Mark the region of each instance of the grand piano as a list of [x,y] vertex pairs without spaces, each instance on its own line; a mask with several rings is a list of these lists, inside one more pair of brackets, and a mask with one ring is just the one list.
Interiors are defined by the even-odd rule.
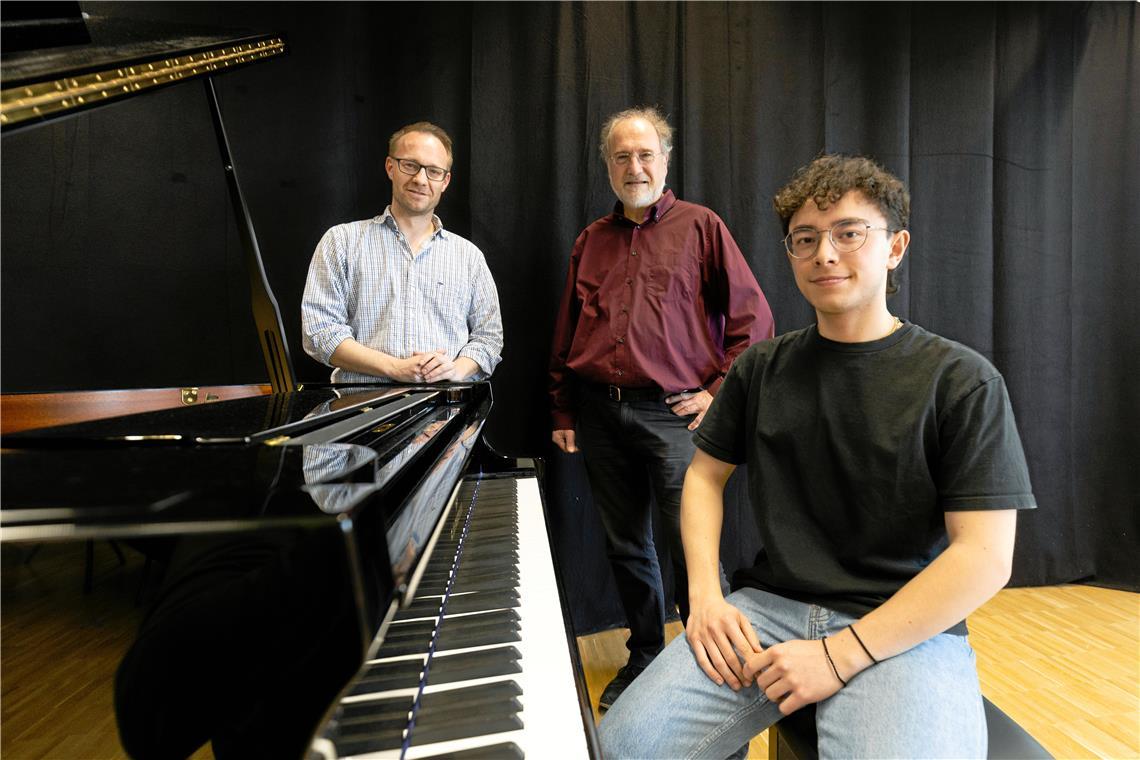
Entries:
[[8,433],[0,444],[0,543],[32,549],[45,544],[111,541],[128,544],[161,570],[137,635],[118,665],[113,687],[116,722],[123,747],[131,757],[187,757],[209,742],[216,757],[579,757],[599,755],[574,637],[563,604],[542,501],[542,462],[497,456],[480,436],[494,399],[487,382],[414,386],[296,384],[276,302],[265,275],[213,90],[212,76],[285,53],[281,35],[135,40],[128,47],[72,45],[72,54],[34,52],[15,63],[5,58],[2,126],[16,130],[150,89],[203,80],[249,270],[254,320],[267,367],[269,393],[82,421]]

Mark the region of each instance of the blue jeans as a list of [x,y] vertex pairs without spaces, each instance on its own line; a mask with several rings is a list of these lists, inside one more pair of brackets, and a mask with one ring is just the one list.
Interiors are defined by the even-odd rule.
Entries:
[[[817,705],[816,718],[820,758],[853,758],[986,757],[987,731],[973,652],[965,636],[941,634],[902,654],[874,665],[851,679],[846,687]],[[606,760],[621,758],[727,758],[782,716],[755,685],[736,692],[726,685],[718,687],[699,667],[683,635],[676,638],[631,685],[604,716],[598,732]],[[755,589],[741,589],[726,599],[748,616],[763,646],[794,639],[810,640],[834,635],[858,619],[849,615],[787,599]]]

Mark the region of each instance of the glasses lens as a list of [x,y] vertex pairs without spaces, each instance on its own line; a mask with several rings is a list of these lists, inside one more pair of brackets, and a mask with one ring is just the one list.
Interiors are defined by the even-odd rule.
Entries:
[[838,250],[845,252],[855,251],[863,245],[867,236],[867,224],[858,221],[842,222],[833,227],[830,232],[832,242]]
[[446,174],[446,170],[438,167],[425,167],[427,175],[430,180],[437,181],[442,180]]
[[404,173],[413,176],[418,173],[421,167],[417,162],[407,159],[399,159],[397,162],[399,169]]
[[803,258],[813,254],[819,242],[820,233],[814,229],[807,228],[794,230],[785,238],[785,245],[789,253],[796,258]]

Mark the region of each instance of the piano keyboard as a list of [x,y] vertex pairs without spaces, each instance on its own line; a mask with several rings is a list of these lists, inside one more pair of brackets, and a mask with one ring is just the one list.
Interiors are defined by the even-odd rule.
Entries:
[[587,745],[537,481],[534,477],[464,481],[454,509],[430,557],[413,601],[396,615],[380,647],[348,686],[328,723],[311,745],[311,758],[433,758],[588,757]]

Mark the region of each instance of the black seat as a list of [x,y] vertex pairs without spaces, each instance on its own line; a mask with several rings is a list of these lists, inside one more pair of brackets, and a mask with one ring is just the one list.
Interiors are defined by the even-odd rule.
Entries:
[[[1006,760],[1043,760],[1053,758],[1035,739],[987,699],[983,698],[988,734],[988,758]],[[815,760],[818,756],[815,720],[815,707],[812,705],[801,709],[772,726],[769,735],[769,760]]]

